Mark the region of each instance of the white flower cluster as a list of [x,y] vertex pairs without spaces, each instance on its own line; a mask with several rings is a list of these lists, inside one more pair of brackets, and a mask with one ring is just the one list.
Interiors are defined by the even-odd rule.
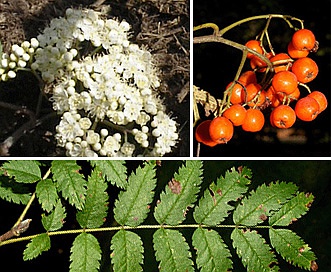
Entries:
[[12,45],[11,52],[10,54],[6,53],[2,53],[0,57],[1,57],[0,62],[0,81],[6,81],[9,79],[15,78],[17,70],[27,67],[36,49],[39,45],[37,38],[33,38],[29,41],[25,41],[20,45],[16,44]]
[[[36,50],[31,68],[41,73],[42,80],[53,85],[52,97],[53,107],[62,116],[59,124],[56,129],[56,138],[60,146],[65,147],[69,156],[162,156],[170,152],[178,140],[177,123],[165,113],[165,106],[155,90],[160,85],[151,53],[128,41],[129,24],[124,21],[120,22],[110,19],[104,19],[101,13],[90,10],[81,10],[67,9],[65,18],[53,19],[48,27],[38,36],[39,46]],[[88,54],[99,49],[103,51],[99,54]]]

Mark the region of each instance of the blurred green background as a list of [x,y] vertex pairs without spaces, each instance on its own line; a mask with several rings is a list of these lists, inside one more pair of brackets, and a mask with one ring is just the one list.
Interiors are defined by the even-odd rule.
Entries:
[[[330,51],[331,34],[330,0],[325,0],[313,2],[306,0],[271,0],[267,1],[261,0],[252,0],[248,1],[238,0],[227,1],[209,0],[193,0],[193,22],[194,26],[209,22],[215,23],[221,29],[239,20],[256,15],[271,14],[281,14],[294,16],[304,20],[305,27],[313,31],[320,46],[318,53],[308,55],[315,60],[319,67],[319,73],[316,79],[307,84],[313,90],[322,91],[330,102],[331,81],[330,76],[331,72],[330,63],[331,58]],[[266,109],[266,125],[260,133],[249,133],[236,126],[234,137],[225,145],[219,145],[212,148],[205,146],[201,148],[200,157],[217,156],[227,157],[232,156],[291,156],[306,157],[325,156],[329,157],[331,153],[330,130],[330,104],[325,112],[321,113],[313,122],[305,122],[298,120],[291,131],[293,135],[283,136],[269,125],[269,118],[270,110]],[[233,80],[242,56],[241,51],[219,43],[193,44],[193,84],[207,91],[217,98],[222,98],[227,84]],[[276,53],[285,52],[293,32],[282,19],[272,19],[270,24],[269,35],[273,46]],[[259,20],[243,24],[224,34],[225,38],[244,44],[250,39],[254,39],[264,27],[266,20]],[[195,31],[194,36],[213,33],[210,31]],[[300,89],[302,94],[306,94],[305,89]],[[250,69],[248,61],[245,68]],[[204,115],[201,108],[200,114]]]
[[[204,161],[203,182],[202,187],[205,188],[232,167],[246,166],[252,170],[252,182],[249,188],[254,189],[260,184],[272,182],[276,180],[296,183],[301,192],[311,192],[316,198],[307,214],[288,227],[295,232],[310,246],[317,257],[317,262],[319,266],[319,270],[324,272],[331,271],[331,234],[330,229],[331,211],[331,161],[323,160],[297,160],[293,161],[287,160],[248,160],[222,161],[209,160]],[[51,268],[55,271],[68,271],[71,245],[76,235],[63,235],[58,237],[54,236],[51,239],[51,249],[43,253],[34,260],[23,262],[22,254],[28,242],[21,242],[0,247],[0,258],[3,267],[7,268],[3,271],[45,271]],[[24,207],[0,200],[0,233],[2,234],[9,230],[16,221]],[[183,162],[172,160],[165,160],[157,171],[157,182],[156,195],[158,196]],[[144,260],[144,271],[158,271],[158,265],[155,260],[152,240],[153,230],[138,230],[137,232],[143,239],[145,251]],[[98,239],[103,251],[101,271],[110,271],[109,247],[111,238],[114,233],[104,232],[98,232],[94,234]],[[34,219],[25,235],[31,235],[44,231],[40,221],[40,215],[42,211],[36,202],[28,212],[27,217]],[[233,271],[240,272],[245,270],[239,259],[236,255],[231,245],[230,234],[233,229],[221,229],[220,234],[232,252],[234,265]],[[64,229],[72,229],[79,228],[75,218],[75,210],[67,206],[67,217]],[[304,271],[288,264],[278,256],[279,264],[281,271]],[[108,187],[110,212],[119,190],[114,187]],[[134,170],[143,161],[127,161],[128,173]],[[89,174],[90,166],[85,160],[77,162],[82,166],[85,174]],[[194,229],[183,229],[182,231],[189,243]],[[112,212],[110,213],[104,226],[110,226],[114,224]],[[151,213],[144,224],[156,224]],[[189,210],[185,223],[192,223],[192,210]],[[232,224],[231,216],[222,224]],[[51,162],[45,162],[44,173]],[[34,191],[34,184],[29,188]],[[159,198],[155,197],[154,203]],[[263,230],[258,231],[263,234]]]

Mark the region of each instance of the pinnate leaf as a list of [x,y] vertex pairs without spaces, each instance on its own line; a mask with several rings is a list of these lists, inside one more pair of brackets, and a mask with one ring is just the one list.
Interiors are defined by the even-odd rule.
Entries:
[[154,194],[153,190],[154,190],[156,184],[155,173],[155,166],[151,163],[146,163],[143,168],[139,167],[137,168],[135,173],[132,173],[129,177],[128,184],[126,190],[120,193],[118,198],[115,202],[114,215],[115,219],[118,223],[122,225],[137,226],[143,222],[147,216],[149,211],[150,211],[149,206],[153,199]]
[[188,160],[185,165],[178,169],[178,173],[174,173],[174,178],[170,181],[166,187],[165,192],[162,192],[160,196],[160,200],[155,209],[154,216],[158,223],[163,224],[175,225],[180,224],[184,220],[186,216],[186,212],[189,207],[193,207],[193,203],[195,202],[197,198],[196,194],[200,191],[200,185],[202,181],[201,174],[202,176],[202,162],[194,160]]
[[193,263],[191,259],[191,254],[189,250],[189,247],[182,234],[177,230],[165,229],[161,228],[156,231],[153,236],[153,241],[155,252],[156,260],[160,262],[159,267],[159,271],[194,271],[193,267]]
[[269,224],[275,226],[286,226],[300,218],[302,215],[306,214],[309,209],[310,206],[314,199],[314,196],[311,194],[306,194],[302,192],[301,192],[286,203],[276,212],[271,216],[269,220]]
[[194,211],[194,218],[198,224],[199,223],[210,225],[214,225],[218,224],[224,220],[224,218],[228,216],[228,212],[235,208],[227,203],[230,201],[235,201],[242,196],[247,190],[247,186],[250,182],[251,174],[250,170],[245,167],[240,170],[242,171],[236,171],[234,167],[231,170],[226,172],[225,177],[220,177],[217,182],[210,185],[209,190],[205,190],[204,195],[199,201],[198,205]]
[[2,172],[6,175],[10,177],[14,177],[16,181],[16,182],[25,183],[33,183],[41,179],[41,174],[40,169],[37,162],[32,160],[13,160],[15,161],[10,161],[3,164],[1,171]]
[[269,246],[265,241],[264,238],[255,231],[245,230],[235,228],[231,234],[231,238],[233,241],[233,245],[236,249],[237,254],[241,259],[243,264],[247,269],[247,271],[277,271],[280,269],[275,265],[274,265],[277,261],[274,255]]
[[33,259],[40,255],[43,251],[46,251],[50,249],[51,245],[49,236],[45,233],[43,233],[31,239],[23,253],[23,259],[24,261]]
[[291,199],[297,190],[297,186],[292,183],[279,182],[275,182],[268,185],[263,184],[257,188],[255,192],[253,191],[250,196],[242,200],[241,204],[237,207],[233,214],[233,219],[236,225],[240,224],[248,226],[254,226],[266,220],[268,216],[272,215],[275,211],[279,210],[283,203]]
[[209,230],[198,227],[194,232],[192,238],[192,243],[197,251],[196,263],[201,272],[214,272],[229,271],[232,267],[232,261],[230,260],[231,254],[226,245],[220,236],[217,232],[213,230]]
[[135,233],[121,229],[114,235],[111,241],[111,251],[112,249],[111,257],[111,261],[113,265],[113,270],[116,272],[126,272],[128,271],[133,272],[142,271],[141,265],[143,262],[143,248],[141,238]]
[[48,212],[52,210],[56,203],[58,198],[58,196],[56,188],[52,180],[50,179],[44,179],[46,180],[42,180],[37,184],[36,189],[36,195],[40,204],[41,204],[42,208]]
[[68,200],[70,204],[74,205],[78,210],[82,209],[85,200],[86,188],[86,180],[84,180],[83,175],[79,173],[80,167],[76,163],[76,162],[71,160],[67,161],[63,160],[54,160],[52,163],[52,170],[54,178],[57,182],[57,186],[58,190],[62,192],[63,197]]
[[96,228],[101,226],[104,222],[105,216],[106,218],[108,208],[107,204],[108,198],[108,194],[106,193],[107,185],[102,176],[98,170],[93,170],[90,177],[88,178],[86,198],[84,208],[80,211],[78,211],[76,216],[77,220],[81,227],[86,228]]
[[127,179],[126,181],[127,174],[127,170],[125,165],[125,161],[117,160],[93,160],[89,162],[94,166],[101,172],[102,172],[103,177],[107,179],[112,185],[116,185],[118,187],[125,189],[127,185]]
[[70,272],[93,272],[99,271],[101,256],[101,251],[100,246],[98,241],[92,234],[83,232],[76,237],[72,245],[70,252],[71,252],[70,259],[71,262],[70,267]]
[[315,254],[311,250],[311,249],[297,234],[292,231],[288,229],[276,229],[270,228],[269,233],[271,244],[280,255],[286,260],[295,265],[310,271],[311,264],[316,258]]
[[55,209],[48,215],[43,214],[42,217],[42,223],[46,231],[51,231],[57,230],[63,227],[64,220],[66,216],[65,209],[62,205],[60,200],[58,200],[55,206]]

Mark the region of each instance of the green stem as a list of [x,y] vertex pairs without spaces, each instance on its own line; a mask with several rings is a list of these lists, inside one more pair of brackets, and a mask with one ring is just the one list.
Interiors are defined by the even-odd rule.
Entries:
[[301,28],[303,28],[303,23],[301,19],[291,16],[287,15],[277,14],[268,14],[266,15],[261,15],[249,17],[238,21],[220,30],[219,29],[218,35],[221,36],[225,34],[228,31],[244,23],[254,20],[274,18],[280,18],[286,21],[288,25],[292,28],[295,28],[288,19],[292,20],[299,21],[301,25]]
[[104,119],[105,120],[103,120],[100,122],[107,126],[112,128],[123,133],[128,132],[126,131],[130,131],[130,130],[123,126],[119,125],[117,125],[109,121]]
[[[86,232],[87,233],[98,232],[102,232],[106,231],[110,232],[114,231],[118,231],[122,229],[127,230],[150,229],[161,229],[159,228],[169,229],[198,228],[238,228],[242,229],[251,228],[257,228],[261,229],[262,228],[269,229],[273,226],[261,225],[250,227],[239,225],[240,226],[234,225],[220,225],[212,226],[201,224],[184,224],[182,225],[141,225],[136,227],[128,226],[105,227],[103,228],[79,229],[69,230],[55,231],[47,232],[48,236],[63,235],[74,234]],[[30,240],[36,237],[41,234],[34,234],[36,235],[31,235],[23,237],[14,238],[12,239],[6,240],[0,243],[0,247],[1,246],[8,244]]]
[[308,85],[307,85],[303,83],[298,83],[298,85],[303,87],[307,89],[306,90],[309,92],[307,93],[311,93],[311,91]]
[[217,33],[218,35],[219,29],[219,28],[216,24],[212,23],[206,23],[201,25],[200,25],[193,28],[193,31],[195,31],[206,28],[212,28],[214,31],[215,36]]
[[242,51],[245,51],[250,53],[256,56],[262,60],[266,63],[270,71],[273,71],[273,66],[269,59],[265,56],[251,49],[246,47],[246,46],[241,44],[224,38],[220,36],[212,35],[208,35],[206,36],[202,36],[194,37],[193,42],[195,44],[205,43],[210,42],[219,42],[233,47]]
[[[15,224],[14,224],[13,228],[14,228],[20,224],[23,220],[26,214],[30,207],[36,196],[35,192],[34,192],[31,197],[29,201],[24,209],[22,213]],[[48,170],[42,179],[44,180],[47,179],[51,172],[51,169],[48,169]]]
[[102,50],[103,47],[101,46],[97,47],[89,54],[92,56],[99,52],[101,50]]
[[223,100],[222,103],[223,106],[226,100],[226,106],[224,110],[222,109],[220,113],[224,113],[222,112],[226,110],[226,109],[230,107],[231,101],[230,103],[232,92],[233,92],[233,88],[235,84],[239,78],[241,74],[243,68],[247,57],[247,52],[245,49],[243,52],[241,61],[234,79],[233,84],[231,84],[230,92],[228,93],[226,92],[225,91]]

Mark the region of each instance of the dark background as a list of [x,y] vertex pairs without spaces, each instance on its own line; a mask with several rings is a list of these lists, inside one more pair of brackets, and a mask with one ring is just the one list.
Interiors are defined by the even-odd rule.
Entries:
[[[252,182],[249,188],[254,189],[259,185],[264,183],[268,184],[276,180],[296,183],[301,192],[311,192],[316,198],[307,214],[288,227],[298,234],[312,249],[316,256],[320,271],[324,272],[331,271],[331,241],[330,224],[331,216],[330,212],[331,206],[330,196],[331,190],[331,161],[285,161],[281,160],[273,161],[269,160],[265,161],[204,161],[204,179],[201,187],[205,188],[232,167],[247,166],[252,170]],[[51,236],[51,249],[33,260],[24,262],[22,256],[28,242],[26,241],[7,245],[0,247],[0,260],[2,267],[1,271],[10,271],[14,272],[25,271],[33,271],[37,272],[49,270],[58,271],[68,271],[69,266],[70,248],[77,234]],[[12,227],[23,210],[24,206],[13,204],[0,200],[0,234],[4,233]],[[152,236],[155,230],[140,230],[136,232],[142,237],[145,249],[144,262],[144,271],[157,271],[157,264],[155,260],[152,242]],[[156,195],[162,190],[182,163],[181,161],[162,161],[162,167],[157,170],[158,181]],[[102,248],[102,267],[100,271],[110,271],[110,240],[114,233],[104,232],[97,232],[93,233],[98,239]],[[22,235],[30,235],[44,232],[40,220],[41,209],[35,201],[25,218],[33,218],[29,230]],[[220,234],[231,251],[233,258],[234,266],[233,271],[240,272],[245,270],[231,245],[230,234],[232,229],[221,228]],[[63,229],[74,229],[79,227],[75,219],[75,211],[67,206],[67,219]],[[303,270],[290,265],[278,256],[280,271],[291,271],[298,272]],[[118,191],[111,187],[108,191],[109,195],[109,211],[112,210],[114,200],[117,198]],[[128,174],[139,165],[142,161],[127,161]],[[181,230],[190,244],[190,239],[194,229]],[[89,164],[84,161],[80,161],[85,174],[89,174]],[[109,226],[113,224],[113,217],[110,211],[104,226]],[[151,214],[143,224],[155,224]],[[188,219],[183,223],[192,223],[192,209],[188,214]],[[231,217],[222,224],[232,224]],[[45,163],[44,174],[49,163]],[[33,191],[35,185],[31,185],[30,190]],[[257,230],[264,236],[263,230]]]
[[[242,1],[237,0],[227,1],[209,0],[205,1],[199,0],[194,0],[193,9],[193,22],[194,26],[209,22],[215,23],[221,29],[239,20],[256,15],[271,14],[281,14],[294,16],[304,20],[305,27],[313,31],[320,45],[318,53],[308,55],[315,60],[319,67],[319,73],[316,79],[307,84],[313,90],[318,90],[324,93],[329,101],[331,88],[330,79],[330,28],[331,24],[330,17],[330,1],[284,0],[272,0],[268,1],[260,0]],[[203,145],[199,156],[251,156],[330,156],[331,152],[330,137],[330,106],[312,122],[305,122],[297,120],[292,130],[292,135],[285,137],[279,134],[276,129],[271,127],[269,123],[270,112],[265,111],[266,123],[263,130],[258,133],[245,132],[240,127],[235,127],[235,133],[233,137],[228,143],[211,148]],[[193,44],[193,84],[210,93],[216,98],[222,98],[227,84],[233,80],[242,56],[241,51],[219,43]],[[282,19],[272,19],[269,30],[269,35],[276,53],[284,52],[293,32]],[[231,30],[224,35],[225,38],[244,44],[250,39],[254,39],[262,30],[265,24],[265,19],[243,24]],[[207,30],[194,32],[194,36],[213,33]],[[304,138],[306,143],[300,143],[297,136]],[[303,96],[307,93],[304,89],[300,89]],[[245,68],[250,69],[248,61]],[[204,116],[201,110],[199,115]],[[198,144],[195,140],[194,147]],[[195,148],[193,152],[196,155]]]

